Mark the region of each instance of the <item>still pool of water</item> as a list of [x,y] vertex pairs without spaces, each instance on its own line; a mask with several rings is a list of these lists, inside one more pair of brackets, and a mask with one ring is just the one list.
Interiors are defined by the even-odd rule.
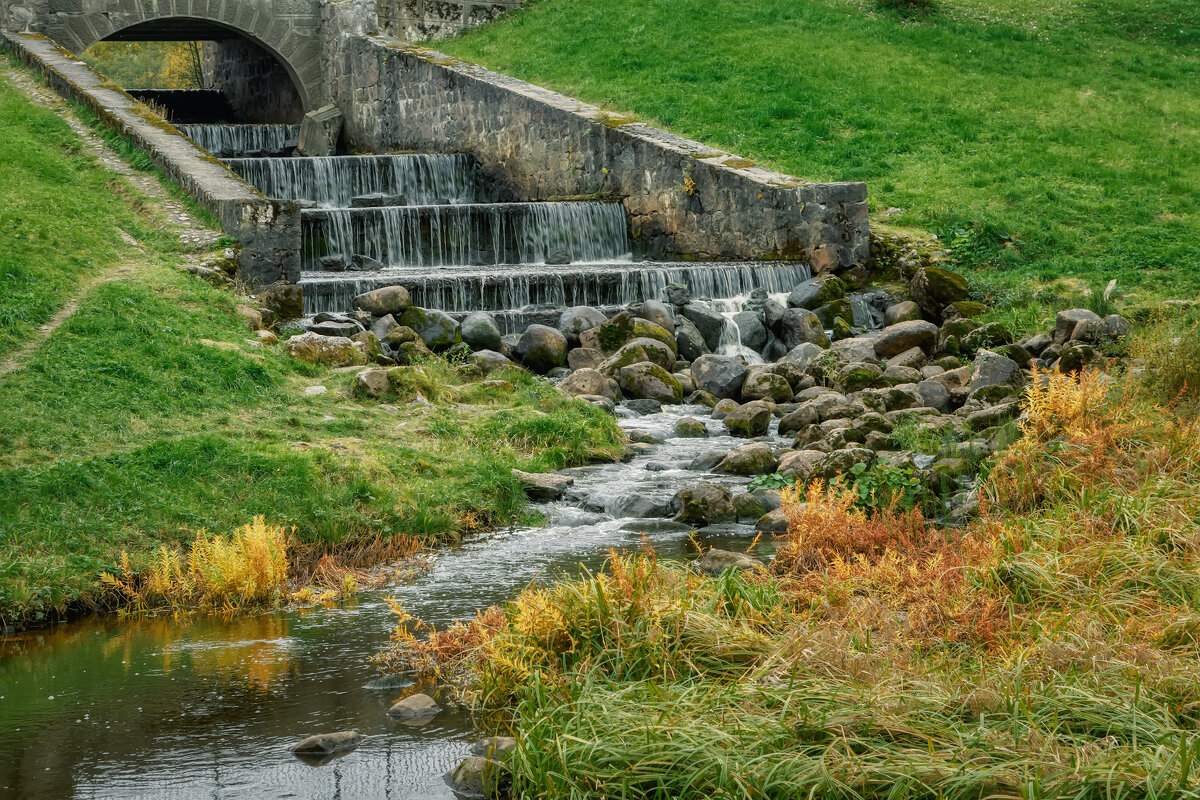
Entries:
[[[227,619],[209,615],[136,619],[96,618],[7,637],[0,642],[0,798],[323,798],[348,800],[453,798],[442,778],[483,734],[466,712],[445,710],[426,726],[413,729],[386,717],[388,707],[407,692],[365,688],[378,674],[367,660],[387,644],[394,618],[383,597],[397,596],[416,617],[441,626],[509,598],[530,582],[601,567],[609,548],[636,550],[644,533],[663,557],[692,557],[686,528],[646,517],[667,516],[666,505],[679,487],[705,478],[737,486],[746,480],[693,471],[692,459],[709,451],[726,451],[745,442],[724,436],[720,424],[707,419],[712,435],[706,439],[672,439],[675,422],[688,413],[705,420],[707,409],[675,406],[662,413],[622,420],[620,424],[666,440],[626,464],[599,465],[568,471],[576,481],[565,500],[541,506],[547,525],[501,532],[437,553],[431,568],[413,581],[370,593],[342,606],[296,609]],[[306,735],[352,728],[366,736],[359,749],[325,766],[311,767],[293,757],[286,748]],[[704,539],[709,546],[743,549],[754,533],[749,525],[714,528]]]

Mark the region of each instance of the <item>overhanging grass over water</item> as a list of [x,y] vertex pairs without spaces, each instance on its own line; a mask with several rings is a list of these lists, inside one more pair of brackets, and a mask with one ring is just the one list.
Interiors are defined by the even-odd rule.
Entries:
[[396,647],[381,660],[446,680],[473,675],[479,702],[509,708],[522,739],[512,762],[518,791],[529,797],[788,798],[1054,798],[1197,797],[1196,760],[1200,753],[1200,648],[1196,634],[1200,610],[1200,459],[1200,423],[1139,399],[1137,386],[1116,387],[1092,372],[1078,381],[1069,376],[1040,376],[1033,382],[1022,439],[990,465],[984,516],[964,529],[928,528],[917,514],[863,513],[837,491],[815,486],[788,504],[789,529],[769,570],[709,578],[657,560],[653,553],[614,554],[603,573],[527,590],[510,603],[421,641],[398,631]]
[[1101,0],[1037,3],[1020,0],[940,0],[938,13],[915,19],[880,11],[868,0],[543,0],[496,23],[437,46],[455,55],[643,119],[810,180],[867,180],[874,214],[894,206],[905,210],[895,221],[940,232],[966,265],[993,265],[1010,272],[1000,278],[1018,285],[1024,276],[1120,277],[1124,285],[1192,297],[1200,284],[1200,95],[1200,7],[1189,0]]

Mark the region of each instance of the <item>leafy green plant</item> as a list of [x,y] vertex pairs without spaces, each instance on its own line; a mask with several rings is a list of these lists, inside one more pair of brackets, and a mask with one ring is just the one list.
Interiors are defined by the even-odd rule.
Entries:
[[795,476],[776,472],[774,473],[757,476],[750,481],[746,488],[749,493],[761,489],[781,489],[791,487],[795,485]]
[[854,465],[847,474],[843,473],[830,482],[831,488],[849,487],[858,496],[855,505],[867,511],[886,509],[901,511],[911,510],[917,504],[922,488],[919,479],[913,475],[911,470],[877,461],[869,465],[861,462]]

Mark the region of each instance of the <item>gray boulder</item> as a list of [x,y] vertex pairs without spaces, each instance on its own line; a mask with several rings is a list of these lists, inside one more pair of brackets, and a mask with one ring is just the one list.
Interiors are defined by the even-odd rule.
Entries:
[[884,322],[885,326],[889,326],[902,322],[922,319],[922,313],[920,307],[916,302],[910,300],[906,300],[894,304],[887,307],[884,313]]
[[283,344],[284,351],[292,357],[309,364],[321,364],[333,367],[363,365],[367,364],[367,354],[365,345],[355,342],[348,338],[337,336],[326,336],[310,332],[288,338]]
[[691,320],[682,316],[677,320],[675,328],[678,356],[687,361],[693,361],[703,355],[709,354],[711,350],[701,332]]
[[322,756],[352,750],[360,744],[363,737],[357,730],[345,730],[332,733],[312,735],[302,740],[289,748],[296,755]]
[[768,332],[759,315],[751,311],[742,311],[732,316],[732,322],[737,328],[739,340],[742,346],[758,351],[766,345]]
[[741,390],[748,372],[746,365],[737,356],[705,355],[694,360],[691,368],[696,387],[719,398],[736,398],[740,396]]
[[394,704],[387,712],[388,716],[402,721],[429,720],[441,711],[441,707],[428,695],[421,693],[417,693],[401,700]]
[[725,317],[710,306],[709,304],[697,301],[691,301],[680,308],[682,316],[692,322],[702,335],[709,349],[714,350],[719,344],[725,324]]
[[507,797],[511,789],[511,776],[506,766],[498,761],[482,756],[469,756],[444,775],[444,781],[457,796],[476,798],[494,798]]
[[675,428],[675,433],[678,438],[707,438],[709,434],[707,428],[703,422],[691,417],[684,417],[677,421]]
[[773,410],[769,404],[760,400],[744,403],[728,413],[723,421],[730,434],[736,437],[745,438],[753,438],[765,435],[768,431]]
[[996,386],[1021,386],[1024,382],[1024,377],[1019,365],[1011,359],[988,350],[978,350],[967,389],[972,392],[981,388]]
[[813,310],[832,301],[843,298],[846,292],[846,287],[843,281],[831,275],[819,275],[796,286],[787,298],[787,305],[792,308],[799,308]]
[[567,488],[574,484],[574,478],[556,473],[530,473],[519,470],[513,469],[512,474],[521,485],[527,497],[535,501],[549,501],[559,499],[565,494]]
[[663,403],[678,404],[682,402],[683,392],[680,382],[669,372],[656,364],[649,362],[643,362],[620,368],[618,380],[623,391],[635,398],[650,399]]
[[617,397],[617,384],[615,380],[607,377],[598,370],[587,368],[575,371],[559,382],[558,387],[561,391],[574,396],[601,396],[614,401]]
[[797,450],[786,452],[780,459],[776,470],[782,474],[795,476],[797,485],[802,486],[808,482],[816,467],[826,456],[826,452],[815,450]]
[[819,318],[812,311],[798,308],[793,308],[786,311],[780,322],[780,337],[785,347],[790,350],[803,343],[810,343],[822,347],[827,347],[829,342]]
[[779,359],[779,363],[785,363],[793,365],[802,370],[807,370],[814,360],[826,352],[823,348],[816,344],[809,342],[802,342],[789,350],[783,357]]
[[748,368],[747,376],[741,390],[741,396],[744,401],[767,399],[777,403],[787,402],[793,395],[793,391],[787,379],[774,372],[772,366],[758,365]]
[[438,310],[409,307],[399,318],[399,324],[412,329],[428,347],[435,351],[446,350],[461,341],[458,329],[458,323],[446,313]]
[[567,358],[569,369],[576,370],[586,368],[598,368],[605,360],[604,354],[600,350],[589,348],[576,347],[569,350]]
[[788,518],[783,508],[778,508],[765,512],[757,521],[755,527],[758,532],[765,534],[776,536],[780,536],[785,535],[788,531]]
[[1103,319],[1093,312],[1087,309],[1069,309],[1056,313],[1055,327],[1053,333],[1053,343],[1062,345],[1071,340],[1077,324],[1085,320],[1103,323]]
[[961,275],[939,267],[926,267],[917,271],[910,283],[910,294],[927,316],[933,319],[940,319],[942,311],[947,306],[968,296],[968,286],[966,280]]
[[674,329],[675,323],[674,316],[666,305],[656,300],[647,300],[633,310],[634,316],[651,322],[669,331]]
[[569,343],[574,347],[580,346],[580,334],[605,322],[607,318],[603,313],[594,307],[586,306],[576,306],[563,311],[559,319],[558,328],[566,337]]
[[544,325],[535,324],[529,326],[519,339],[514,350],[516,357],[527,367],[536,372],[544,374],[555,368],[565,366],[568,347],[567,339],[561,331]]
[[927,352],[931,352],[937,343],[939,328],[932,323],[921,320],[912,320],[885,327],[874,340],[874,351],[876,356],[882,358],[890,358],[917,346]]
[[734,449],[716,466],[715,471],[744,476],[751,476],[774,473],[778,462],[767,443],[755,442]]
[[721,550],[713,548],[707,551],[691,563],[697,570],[712,576],[717,576],[731,568],[743,571],[751,571],[762,567],[761,562],[747,554]]
[[852,447],[833,451],[820,460],[813,468],[810,477],[831,480],[839,474],[849,475],[851,470],[856,464],[863,463],[869,465],[875,461],[877,457],[874,451],[860,447]]
[[676,520],[701,527],[716,523],[733,521],[736,516],[729,490],[719,484],[709,481],[704,481],[681,489],[676,493],[675,499],[680,509]]
[[461,335],[464,342],[474,350],[489,350],[498,351],[502,345],[502,336],[499,328],[491,314],[480,311],[470,313],[461,321]]
[[389,315],[399,315],[409,308],[411,304],[409,292],[404,286],[388,286],[361,294],[355,297],[353,301],[354,308],[364,311],[378,317]]

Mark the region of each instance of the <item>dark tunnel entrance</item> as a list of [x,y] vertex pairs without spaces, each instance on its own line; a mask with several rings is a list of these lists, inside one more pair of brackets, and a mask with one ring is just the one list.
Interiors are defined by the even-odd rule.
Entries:
[[157,107],[172,123],[299,123],[305,112],[305,100],[293,69],[277,53],[243,32],[212,21],[186,18],[167,18],[140,23],[117,31],[86,50],[83,56],[93,67],[141,100]]

